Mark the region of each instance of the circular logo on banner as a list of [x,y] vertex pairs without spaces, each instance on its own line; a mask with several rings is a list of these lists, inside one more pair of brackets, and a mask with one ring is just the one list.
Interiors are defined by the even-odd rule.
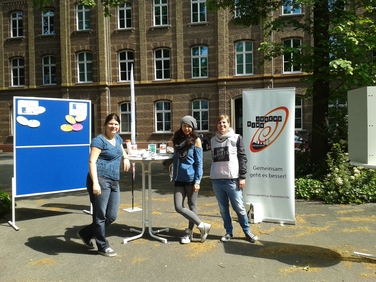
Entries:
[[257,128],[256,132],[251,139],[250,146],[250,150],[255,153],[262,151],[275,142],[278,138],[284,129],[287,122],[289,116],[289,112],[287,107],[282,106],[272,110],[263,116],[256,116],[256,121],[251,123],[251,127]]

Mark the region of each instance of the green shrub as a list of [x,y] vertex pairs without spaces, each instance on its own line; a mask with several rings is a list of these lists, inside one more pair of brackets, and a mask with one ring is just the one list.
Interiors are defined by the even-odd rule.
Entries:
[[332,148],[331,152],[327,156],[327,169],[325,175],[317,177],[308,176],[295,179],[295,195],[297,199],[316,200],[331,204],[337,203],[344,204],[356,204],[376,202],[376,174],[375,170],[362,167],[358,167],[351,165],[347,153],[343,153],[342,144],[335,143]]
[[0,215],[3,215],[9,213],[11,209],[12,201],[10,197],[7,193],[3,192],[0,192]]

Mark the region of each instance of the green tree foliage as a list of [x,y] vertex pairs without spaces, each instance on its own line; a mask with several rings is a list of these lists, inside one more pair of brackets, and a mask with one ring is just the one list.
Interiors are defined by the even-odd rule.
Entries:
[[[372,8],[372,0],[291,0],[287,1],[273,0],[208,0],[208,8],[213,9],[229,9],[233,14],[235,23],[246,26],[263,24],[267,36],[287,30],[301,30],[303,38],[312,38],[312,44],[303,43],[298,53],[296,49],[284,46],[281,42],[266,41],[261,43],[260,51],[263,51],[265,60],[281,56],[284,52],[289,53],[293,52],[294,64],[301,64],[302,71],[311,74],[303,79],[309,86],[307,93],[313,102],[313,112],[312,121],[313,125],[311,154],[314,167],[318,168],[325,161],[328,150],[328,138],[332,138],[333,130],[329,130],[329,120],[328,105],[335,104],[338,99],[347,101],[347,90],[376,84],[376,75],[375,58],[371,56],[376,49],[376,35],[375,14]],[[305,17],[295,16],[271,17],[278,14],[283,3],[291,3],[290,9],[301,7],[305,13]]]

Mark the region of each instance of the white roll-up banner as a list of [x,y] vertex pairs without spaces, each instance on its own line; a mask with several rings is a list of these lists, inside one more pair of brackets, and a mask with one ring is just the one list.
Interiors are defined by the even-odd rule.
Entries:
[[244,189],[244,199],[246,204],[258,208],[253,211],[256,216],[265,222],[274,222],[284,224],[295,224],[295,200],[294,181],[295,177],[294,164],[294,143],[295,121],[295,88],[275,88],[271,89],[261,89],[243,90],[243,133],[244,145],[248,160],[246,185]]

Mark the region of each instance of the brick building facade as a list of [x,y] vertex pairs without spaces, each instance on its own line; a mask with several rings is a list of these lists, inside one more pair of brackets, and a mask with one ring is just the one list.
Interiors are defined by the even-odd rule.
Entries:
[[[197,115],[201,132],[212,134],[216,131],[215,117],[224,112],[232,118],[232,127],[241,134],[242,104],[241,99],[242,89],[263,88],[296,87],[297,98],[304,96],[306,86],[300,80],[305,74],[300,71],[287,69],[282,56],[262,65],[263,53],[258,51],[261,42],[272,40],[280,42],[296,38],[310,45],[310,37],[298,31],[289,30],[265,39],[262,26],[240,27],[234,25],[231,13],[223,10],[216,12],[205,10],[205,0],[186,0],[178,1],[158,0],[132,0],[123,7],[111,9],[112,17],[105,19],[101,5],[91,10],[79,4],[74,0],[56,1],[44,11],[34,8],[31,0],[5,0],[0,2],[0,21],[3,27],[0,31],[0,119],[0,144],[11,144],[13,134],[12,117],[14,96],[84,99],[92,101],[93,136],[101,132],[103,121],[109,112],[116,112],[128,121],[130,100],[130,64],[134,65],[137,143],[144,144],[151,141],[170,140],[173,132],[179,128],[181,118],[185,115]],[[306,99],[297,100],[297,130],[309,133],[311,126],[311,107]],[[129,126],[124,122],[121,132],[123,139],[130,138]],[[279,16],[292,16],[304,19],[304,10],[296,14],[285,15],[282,6]]]

